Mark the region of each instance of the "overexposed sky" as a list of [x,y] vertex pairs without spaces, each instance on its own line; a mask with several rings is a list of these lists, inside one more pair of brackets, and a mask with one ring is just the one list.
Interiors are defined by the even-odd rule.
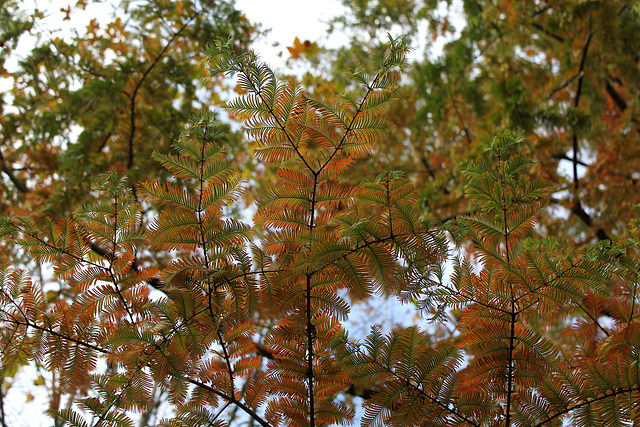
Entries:
[[[271,29],[265,37],[256,42],[253,48],[271,65],[275,67],[281,67],[288,56],[286,46],[291,46],[296,36],[302,41],[320,42],[319,44],[328,47],[334,47],[347,42],[347,38],[336,33],[327,39],[328,20],[342,13],[345,9],[340,0],[318,0],[314,1],[304,0],[236,0],[236,7],[244,13],[251,22],[261,22],[263,29]],[[278,57],[279,52],[282,56]],[[277,42],[278,46],[274,46]]]
[[[276,67],[282,66],[288,55],[286,46],[291,46],[296,36],[301,40],[320,41],[323,46],[334,47],[347,42],[347,38],[336,34],[327,39],[328,20],[342,13],[345,9],[340,0],[236,0],[236,8],[242,11],[251,22],[262,23],[262,29],[270,29],[266,36],[257,41],[253,48],[265,59]],[[119,0],[106,0],[100,3],[89,3],[84,11],[73,8],[77,0],[22,0],[21,6],[28,11],[37,9],[45,13],[46,18],[41,22],[35,32],[45,30],[45,35],[62,36],[69,33],[69,27],[76,27],[81,33],[92,19],[104,17],[108,20]],[[72,10],[71,21],[63,21],[65,14],[59,10],[70,6]],[[25,42],[23,50],[26,54],[29,49],[29,43]]]

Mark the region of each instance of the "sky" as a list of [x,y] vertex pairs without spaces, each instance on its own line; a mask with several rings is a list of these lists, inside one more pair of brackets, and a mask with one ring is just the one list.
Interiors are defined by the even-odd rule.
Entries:
[[[282,66],[287,56],[286,46],[291,46],[296,36],[301,40],[322,41],[321,45],[328,47],[335,47],[347,41],[346,37],[337,34],[327,37],[328,21],[345,10],[340,0],[297,1],[293,0],[237,0],[236,5],[238,9],[243,11],[250,22],[261,22],[264,29],[270,29],[266,37],[256,42],[253,47],[268,62],[275,67]],[[278,53],[282,53],[282,57],[278,57]],[[303,14],[305,19],[300,19]],[[288,11],[284,15],[282,11]],[[279,46],[274,46],[275,42]]]
[[[327,38],[328,21],[345,10],[340,0],[321,0],[317,1],[299,0],[236,0],[236,8],[242,11],[250,22],[258,22],[262,24],[262,29],[269,29],[267,35],[256,42],[253,47],[265,59],[275,67],[282,67],[286,58],[286,46],[291,46],[297,36],[300,40],[321,41],[323,46],[334,47],[347,41],[346,37],[336,34]],[[47,33],[58,36],[65,33],[60,27],[68,27],[67,21],[62,26],[64,14],[60,9],[75,5],[76,0],[22,0],[23,7],[29,10],[37,9],[45,12],[46,18],[40,25],[39,30],[45,29]],[[90,20],[97,16],[107,16],[112,13],[114,0],[107,0],[100,3],[87,5],[86,11],[74,10],[72,14],[72,22],[75,27],[81,29],[87,26]],[[26,39],[21,42],[21,48],[23,52],[27,52],[33,43]],[[305,19],[300,19],[303,14]],[[282,52],[282,56],[277,55]]]

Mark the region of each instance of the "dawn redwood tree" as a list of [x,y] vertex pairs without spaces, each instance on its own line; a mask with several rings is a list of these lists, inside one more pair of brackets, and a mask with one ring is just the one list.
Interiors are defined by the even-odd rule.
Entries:
[[[0,2],[0,156],[0,216],[28,215],[41,225],[45,217],[57,221],[85,203],[97,200],[90,186],[93,178],[112,169],[127,174],[129,187],[136,192],[141,179],[167,179],[168,172],[150,157],[153,150],[167,154],[171,145],[195,111],[220,103],[220,93],[226,90],[226,82],[220,79],[204,80],[205,72],[200,62],[199,52],[215,37],[233,37],[237,48],[244,49],[259,32],[235,7],[232,0],[216,1],[125,1],[99,2],[79,0],[70,4],[50,4],[47,11],[33,9],[39,2],[4,0]],[[0,247],[0,258],[11,259],[13,264],[27,266],[33,273],[34,279],[48,284],[47,292],[71,298],[66,288],[53,285],[46,268],[5,241]],[[218,141],[227,145],[231,154],[239,161],[247,154],[240,144],[242,135],[227,124],[218,123],[215,130]],[[61,408],[61,378],[56,375],[45,382],[51,410]],[[0,404],[3,392],[15,384],[12,371],[0,377]],[[103,11],[85,26],[77,25],[78,18],[97,9]],[[153,263],[169,263],[156,256]],[[53,306],[58,297],[52,297],[47,302]],[[103,12],[113,6],[113,14]],[[98,245],[93,248],[106,256]],[[41,376],[36,381],[40,386],[43,381]],[[60,19],[53,24],[57,13]]]
[[[229,110],[244,119],[247,133],[255,142],[254,156],[275,166],[275,181],[259,187],[255,229],[233,217],[230,207],[244,192],[243,178],[216,139],[215,124],[210,114],[197,115],[175,143],[173,153],[155,153],[152,157],[170,173],[171,179],[145,181],[136,187],[137,201],[128,178],[113,170],[94,178],[92,188],[101,195],[61,220],[15,216],[1,220],[0,235],[42,262],[51,262],[65,291],[51,296],[23,270],[4,263],[0,271],[0,345],[2,349],[2,374],[32,360],[60,376],[61,391],[71,402],[50,412],[58,422],[76,426],[134,425],[132,415],[154,406],[153,387],[164,389],[175,416],[157,424],[171,426],[221,426],[233,423],[304,426],[350,424],[357,410],[345,403],[345,393],[362,396],[362,425],[530,426],[557,425],[621,425],[640,421],[640,332],[637,316],[639,226],[635,219],[617,244],[606,242],[581,250],[570,246],[561,238],[541,238],[535,228],[549,201],[549,185],[531,175],[533,161],[518,153],[523,140],[507,132],[492,139],[484,148],[490,162],[473,162],[466,169],[466,195],[478,212],[436,225],[421,216],[414,184],[394,169],[356,181],[345,178],[385,138],[386,115],[400,79],[406,52],[405,38],[389,40],[387,49],[378,59],[374,73],[354,72],[352,90],[337,99],[318,99],[305,93],[292,78],[282,82],[253,52],[237,54],[229,41],[208,47],[206,65],[212,75],[235,74],[246,94],[228,103]],[[384,296],[401,298],[434,323],[450,325],[449,335],[432,335],[427,323],[384,333],[375,327],[363,342],[352,340],[342,325],[353,303]],[[146,207],[155,206],[153,219],[142,221]],[[168,265],[151,261],[170,258]],[[459,246],[452,253],[448,241]]]

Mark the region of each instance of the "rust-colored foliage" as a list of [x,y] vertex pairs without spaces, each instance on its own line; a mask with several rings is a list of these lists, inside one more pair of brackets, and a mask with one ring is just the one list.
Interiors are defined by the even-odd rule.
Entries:
[[[12,236],[35,260],[52,263],[65,290],[53,306],[26,273],[5,265],[0,270],[2,374],[32,359],[61,376],[64,393],[76,398],[68,408],[51,413],[58,420],[76,426],[132,425],[131,413],[154,406],[153,389],[159,386],[167,395],[175,416],[159,423],[172,426],[227,425],[226,409],[232,406],[231,422],[248,419],[263,426],[320,426],[351,423],[358,410],[342,398],[347,392],[363,397],[362,425],[559,425],[568,418],[578,425],[613,425],[638,419],[640,336],[635,315],[637,276],[637,225],[620,245],[601,244],[581,253],[554,239],[536,240],[534,230],[546,203],[547,185],[524,174],[532,161],[507,152],[520,141],[507,132],[485,148],[495,159],[495,165],[473,164],[467,168],[467,196],[481,211],[440,227],[431,226],[420,215],[414,185],[395,170],[355,182],[343,178],[354,164],[372,153],[375,144],[384,136],[385,114],[404,64],[405,40],[391,39],[374,75],[353,74],[359,88],[336,100],[310,98],[291,80],[283,82],[251,52],[237,55],[229,43],[218,43],[207,50],[209,72],[237,74],[244,95],[228,104],[233,113],[245,119],[248,134],[256,140],[255,157],[276,167],[275,183],[255,196],[258,204],[254,228],[230,216],[228,208],[241,196],[245,183],[215,138],[215,125],[207,113],[193,120],[174,146],[176,154],[153,154],[173,179],[141,183],[137,191],[143,202],[137,202],[129,185],[114,170],[93,180],[100,199],[77,210],[74,217],[38,226],[24,216],[1,221],[0,236]],[[450,325],[449,333],[435,333],[436,328],[399,328],[385,335],[375,327],[364,342],[352,341],[342,327],[353,303],[382,296],[399,297],[433,317],[434,325]],[[459,257],[451,257],[444,230],[458,246]],[[142,261],[156,258],[173,260],[155,267]],[[154,207],[158,215],[143,215],[142,204]],[[449,257],[453,266],[451,275],[444,272]]]

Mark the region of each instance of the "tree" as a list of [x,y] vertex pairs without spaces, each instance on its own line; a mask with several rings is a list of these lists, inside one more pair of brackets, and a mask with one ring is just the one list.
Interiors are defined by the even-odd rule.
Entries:
[[[138,203],[126,178],[113,171],[98,176],[91,187],[102,196],[77,210],[72,218],[46,219],[41,226],[25,216],[2,220],[0,231],[38,260],[52,262],[69,295],[57,294],[52,308],[41,288],[23,270],[2,266],[1,317],[4,372],[29,358],[60,373],[64,393],[77,397],[74,404],[51,414],[69,425],[133,425],[128,412],[143,411],[154,403],[150,392],[155,383],[167,392],[176,416],[160,425],[225,425],[224,410],[233,406],[231,421],[245,420],[265,426],[347,424],[354,418],[354,409],[345,404],[344,393],[359,394],[364,400],[363,425],[559,425],[568,418],[578,425],[617,425],[638,420],[640,333],[636,317],[639,237],[637,221],[630,224],[626,237],[577,250],[560,238],[542,237],[534,230],[548,201],[548,184],[530,176],[532,161],[513,151],[524,140],[504,132],[484,148],[492,163],[474,162],[466,170],[466,195],[479,211],[438,226],[420,216],[417,192],[410,180],[393,170],[355,182],[346,174],[372,153],[386,126],[385,116],[404,67],[406,39],[391,39],[373,74],[354,72],[352,90],[340,98],[321,100],[304,93],[293,79],[282,81],[251,52],[237,54],[229,42],[208,47],[206,64],[211,74],[235,73],[245,94],[227,106],[245,120],[248,134],[257,141],[254,153],[261,161],[276,164],[276,181],[257,194],[256,230],[229,215],[227,207],[242,195],[241,176],[215,139],[215,124],[209,114],[198,115],[174,145],[175,154],[154,153],[153,157],[172,175],[172,179],[143,181],[136,191],[145,201]],[[385,334],[375,328],[364,342],[353,341],[341,326],[354,302],[384,295],[398,297],[453,329],[442,336],[412,326]],[[158,214],[148,227],[143,220],[143,205],[156,206]],[[168,265],[143,265],[139,259],[167,258],[173,259]],[[445,232],[459,245],[458,256],[450,255]],[[453,273],[448,275],[445,264],[452,257]],[[599,313],[608,312],[606,324]]]
[[[165,153],[195,111],[220,103],[219,95],[225,83],[214,79],[205,81],[198,54],[212,38],[232,36],[238,49],[246,48],[257,30],[235,7],[232,1],[168,1],[154,0],[139,2],[124,1],[115,8],[113,15],[92,19],[86,29],[68,28],[66,34],[51,34],[44,25],[44,12],[36,10],[29,14],[13,0],[0,2],[0,11],[3,15],[1,71],[11,87],[2,97],[0,160],[2,171],[0,211],[4,214],[22,214],[26,212],[39,212],[43,215],[67,215],[79,204],[90,201],[90,178],[114,167],[128,174],[133,189],[142,177],[159,178],[162,172],[150,158],[152,148]],[[92,7],[94,2],[80,0],[75,6],[62,9],[68,22],[84,9]],[[220,124],[221,137],[232,149],[238,146],[241,136]],[[20,38],[26,38],[28,31],[35,46],[22,58],[14,51]],[[17,66],[6,70],[4,60],[12,56],[19,59]],[[209,93],[208,98],[200,98],[198,93],[205,90]]]
[[[379,35],[387,31],[403,31],[418,45],[426,45],[423,57],[415,60],[405,80],[401,101],[389,111],[396,126],[391,138],[395,141],[370,160],[370,168],[380,157],[424,183],[420,191],[425,209],[443,220],[471,209],[462,196],[466,178],[462,172],[468,162],[482,158],[482,149],[497,129],[511,129],[526,136],[526,153],[538,159],[537,174],[553,183],[555,191],[551,199],[556,215],[546,216],[543,224],[550,234],[562,233],[578,245],[622,236],[637,202],[638,132],[637,88],[640,17],[636,1],[484,1],[344,0],[347,12],[335,22],[336,27],[354,34],[350,44],[328,55],[335,63],[322,75],[313,78],[339,81],[343,70],[354,66],[381,48]],[[442,41],[443,53],[436,57],[430,53]],[[427,28],[429,39],[420,40],[420,28]]]
[[[97,201],[91,186],[92,178],[113,169],[127,174],[129,187],[135,192],[141,179],[167,179],[168,173],[150,157],[153,150],[166,154],[195,111],[221,103],[220,95],[226,88],[226,82],[218,79],[204,80],[205,73],[200,64],[199,52],[215,37],[234,37],[237,49],[244,49],[259,32],[234,6],[233,1],[171,1],[113,2],[113,14],[105,14],[90,21],[86,28],[77,28],[76,17],[101,2],[81,1],[62,9],[63,20],[53,31],[46,24],[46,11],[25,10],[29,2],[0,1],[0,72],[3,78],[0,104],[0,216],[28,215],[40,225],[45,217],[57,222],[85,203]],[[67,289],[57,285],[45,268],[14,246],[5,242],[0,248],[0,257],[32,270],[49,293],[47,303],[54,306],[60,292],[62,298],[72,298]],[[241,159],[241,134],[226,124],[216,123],[217,137],[236,159]],[[51,409],[59,410],[63,378],[55,377],[46,382]],[[3,390],[12,382],[8,375],[0,377],[0,404]],[[106,256],[106,249],[96,245],[93,249]],[[25,40],[34,44],[30,50],[25,50]],[[139,255],[139,264],[147,262]],[[157,257],[153,262],[163,262]]]

